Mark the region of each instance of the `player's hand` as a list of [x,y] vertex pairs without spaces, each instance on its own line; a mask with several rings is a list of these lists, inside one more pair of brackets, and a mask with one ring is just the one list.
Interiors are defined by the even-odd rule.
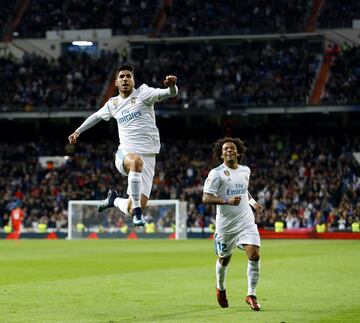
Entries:
[[234,196],[228,199],[228,204],[231,205],[239,205],[241,200],[241,197],[239,196]]
[[68,139],[70,144],[74,144],[76,143],[78,138],[80,134],[77,132],[72,133],[71,135],[69,135]]
[[177,81],[177,77],[173,75],[167,75],[164,81],[164,85],[167,87],[174,87],[176,85]]
[[261,204],[257,203],[255,203],[254,206],[253,206],[257,214],[260,214],[264,212],[264,208]]

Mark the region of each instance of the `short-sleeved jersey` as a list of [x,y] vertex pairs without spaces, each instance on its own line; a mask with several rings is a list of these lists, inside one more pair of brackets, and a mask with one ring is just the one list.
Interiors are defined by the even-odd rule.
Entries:
[[119,138],[120,142],[119,149],[125,149],[134,153],[151,154],[159,153],[160,147],[160,138],[155,119],[154,103],[161,101],[167,98],[171,97],[169,88],[165,89],[153,88],[143,84],[132,92],[130,96],[124,99],[119,95],[109,99],[101,109],[97,113],[102,119],[107,121],[114,117],[117,121]]
[[217,205],[216,220],[216,231],[225,234],[229,234],[241,231],[244,228],[250,223],[255,223],[254,215],[249,204],[248,193],[248,188],[250,176],[250,171],[249,167],[240,165],[236,169],[232,169],[223,164],[213,169],[209,173],[204,185],[204,192],[224,199],[236,196],[240,196],[241,200],[239,205]]

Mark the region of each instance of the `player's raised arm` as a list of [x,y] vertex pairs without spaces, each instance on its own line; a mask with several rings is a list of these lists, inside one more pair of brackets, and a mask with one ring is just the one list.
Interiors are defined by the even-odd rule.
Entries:
[[164,85],[170,89],[170,95],[172,96],[176,96],[178,91],[176,85],[177,81],[177,77],[173,75],[167,75],[164,81]]

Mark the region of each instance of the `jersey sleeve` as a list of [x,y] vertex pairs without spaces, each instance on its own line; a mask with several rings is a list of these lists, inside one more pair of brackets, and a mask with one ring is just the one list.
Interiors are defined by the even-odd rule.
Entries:
[[211,170],[204,184],[204,193],[208,193],[216,196],[218,195],[218,191],[220,186],[220,176],[217,171],[213,170]]
[[110,112],[110,104],[111,106],[110,100],[106,102],[103,107],[99,109],[96,113],[100,118],[106,121],[108,121],[110,120],[112,116]]
[[140,88],[140,96],[143,102],[151,106],[155,103],[171,97],[176,96],[178,92],[178,88],[176,86],[173,88],[167,88],[163,89],[159,88],[154,88],[150,87],[145,84],[143,84]]

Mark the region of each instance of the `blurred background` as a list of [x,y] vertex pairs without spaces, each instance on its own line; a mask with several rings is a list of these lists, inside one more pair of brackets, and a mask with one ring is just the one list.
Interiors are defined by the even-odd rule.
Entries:
[[[114,165],[114,156],[118,142],[116,121],[102,122],[82,135],[77,146],[68,145],[67,138],[89,115],[101,107],[109,97],[116,95],[114,80],[116,68],[124,62],[135,64],[135,84],[161,87],[165,76],[172,73],[178,77],[179,96],[156,105],[157,122],[163,146],[158,157],[151,199],[177,199],[187,202],[187,225],[189,232],[211,233],[214,229],[215,209],[201,203],[203,183],[210,169],[215,166],[212,159],[212,149],[214,141],[225,136],[239,137],[244,140],[248,149],[244,163],[252,169],[250,193],[265,207],[265,212],[256,218],[258,227],[274,231],[275,222],[282,222],[286,229],[302,229],[334,231],[356,231],[359,227],[360,205],[360,90],[360,2],[353,0],[294,0],[192,1],[160,0],[156,1],[40,0],[0,1],[0,130],[0,233],[11,233],[10,221],[13,209],[20,208],[21,232],[66,232],[68,224],[68,200],[102,200],[109,188],[116,188],[122,196],[126,193],[127,179],[119,174]],[[154,225],[148,233],[174,226],[174,216],[165,210],[153,213],[148,209],[147,220]],[[97,224],[104,230],[121,231],[128,220],[118,211],[109,214]]]

